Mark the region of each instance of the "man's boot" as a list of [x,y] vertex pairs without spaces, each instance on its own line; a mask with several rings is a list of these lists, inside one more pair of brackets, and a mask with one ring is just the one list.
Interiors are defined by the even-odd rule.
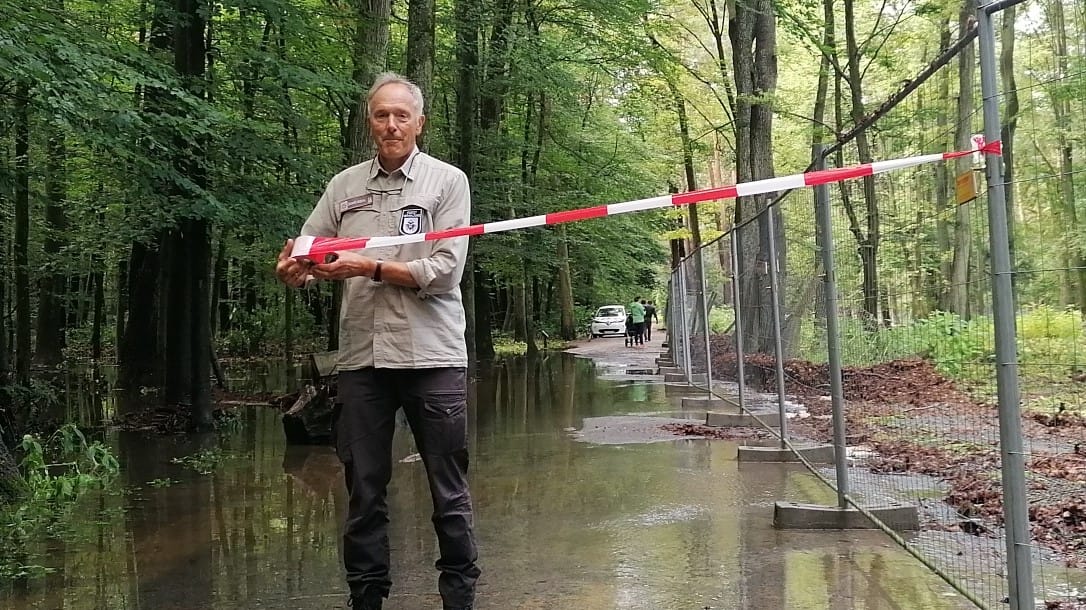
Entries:
[[379,592],[369,589],[367,589],[359,593],[352,593],[348,605],[354,610],[382,610],[383,600],[383,595]]

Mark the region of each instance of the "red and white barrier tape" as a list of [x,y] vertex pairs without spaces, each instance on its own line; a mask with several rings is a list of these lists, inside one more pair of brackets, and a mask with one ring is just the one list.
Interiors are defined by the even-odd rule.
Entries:
[[626,202],[571,210],[516,219],[459,227],[438,231],[408,235],[347,238],[303,236],[296,238],[291,257],[321,261],[328,254],[339,251],[399,245],[459,237],[494,233],[539,226],[552,225],[645,210],[664,208],[814,186],[859,178],[934,162],[949,160],[977,153],[1001,155],[1001,142],[995,141],[971,150],[924,155],[779,177],[727,186],[710,188]]

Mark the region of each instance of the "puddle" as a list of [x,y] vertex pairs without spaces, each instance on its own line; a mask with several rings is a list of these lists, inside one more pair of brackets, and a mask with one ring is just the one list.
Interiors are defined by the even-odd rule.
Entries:
[[[737,464],[735,442],[686,439],[604,445],[577,441],[570,434],[611,417],[654,427],[668,420],[659,417],[646,424],[646,414],[681,414],[680,395],[655,380],[605,382],[592,361],[555,354],[541,361],[509,360],[481,372],[470,392],[471,477],[483,574],[477,608],[484,610],[550,608],[591,609],[695,609],[898,608],[953,609],[970,607],[941,581],[879,533],[780,532],[771,527],[773,500],[816,501],[816,493],[794,483],[795,466]],[[54,609],[312,609],[344,606],[339,530],[345,505],[341,465],[328,447],[286,447],[278,415],[269,409],[244,409],[240,430],[227,436],[151,438],[117,433],[107,439],[122,460],[124,492],[91,497],[81,511],[80,535],[72,542],[40,541],[25,559],[53,570],[45,577],[0,587],[0,607]],[[427,482],[407,430],[400,428],[394,446],[394,469],[390,491],[393,591],[385,609],[414,610],[439,607],[433,563],[437,556]],[[215,448],[219,457],[214,474],[202,475],[170,460]],[[254,385],[280,391],[270,364],[267,374],[251,378]]]

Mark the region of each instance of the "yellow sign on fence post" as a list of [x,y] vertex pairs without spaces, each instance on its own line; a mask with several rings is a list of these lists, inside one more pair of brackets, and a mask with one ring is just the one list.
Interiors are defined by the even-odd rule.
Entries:
[[958,206],[972,201],[976,199],[978,195],[977,184],[974,171],[971,169],[957,175],[955,185],[956,199]]

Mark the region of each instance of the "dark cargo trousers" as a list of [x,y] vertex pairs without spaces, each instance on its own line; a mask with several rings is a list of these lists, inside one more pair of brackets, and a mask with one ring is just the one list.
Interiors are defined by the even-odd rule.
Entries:
[[432,519],[439,543],[439,590],[445,606],[460,607],[472,604],[478,574],[471,499],[466,478],[468,468],[466,398],[466,371],[462,368],[446,368],[401,370],[369,368],[338,373],[339,412],[335,420],[336,451],[344,465],[349,504],[344,533],[344,559],[348,585],[354,595],[372,587],[387,597],[390,588],[387,491],[392,469],[391,451],[397,408],[403,407],[427,474],[434,510]]

